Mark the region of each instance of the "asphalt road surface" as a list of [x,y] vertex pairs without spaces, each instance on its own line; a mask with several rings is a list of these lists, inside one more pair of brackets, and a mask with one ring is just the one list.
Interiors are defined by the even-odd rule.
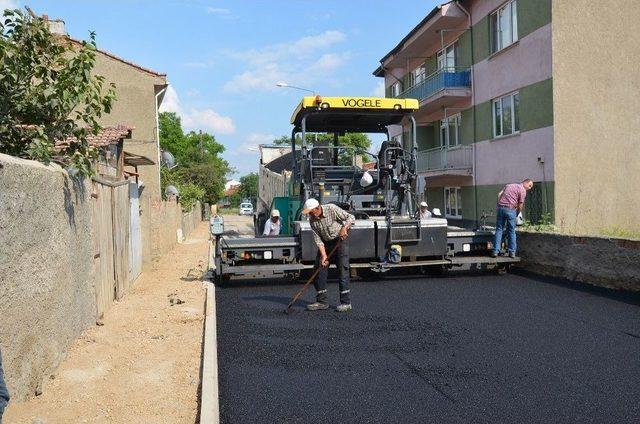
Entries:
[[[356,282],[352,285],[353,312],[342,314],[333,311],[305,312],[303,306],[314,299],[312,287],[290,316],[282,312],[298,285],[243,285],[216,290],[217,301],[221,420],[226,423],[311,423],[548,422],[640,422],[640,303],[637,297],[623,297],[548,280],[522,276],[468,275]],[[331,300],[337,301],[337,283],[329,285]]]

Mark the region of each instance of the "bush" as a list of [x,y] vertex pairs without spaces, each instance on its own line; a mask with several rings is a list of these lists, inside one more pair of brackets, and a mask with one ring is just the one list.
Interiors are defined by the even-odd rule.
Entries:
[[179,195],[179,202],[184,212],[190,212],[195,204],[203,198],[205,194],[204,190],[196,185],[191,183],[186,184],[178,185]]

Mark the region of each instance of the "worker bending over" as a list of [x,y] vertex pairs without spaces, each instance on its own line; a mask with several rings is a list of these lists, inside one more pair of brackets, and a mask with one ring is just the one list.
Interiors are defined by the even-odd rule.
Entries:
[[496,226],[492,257],[497,257],[501,247],[504,228],[506,227],[507,233],[507,245],[509,257],[514,258],[516,254],[517,245],[516,240],[516,220],[518,213],[523,211],[526,192],[533,187],[533,181],[530,179],[526,179],[519,183],[507,184],[498,194],[498,200],[496,216]]
[[[314,241],[318,248],[315,266],[320,268],[317,279],[314,283],[317,293],[316,302],[306,306],[308,311],[328,310],[327,281],[330,260],[337,265],[339,276],[340,304],[335,311],[344,312],[352,310],[349,291],[350,275],[349,246],[347,237],[351,226],[355,221],[355,217],[334,204],[320,205],[316,199],[308,199],[305,203],[302,213],[309,215],[310,225],[313,232]],[[328,257],[329,253],[337,246],[332,258]]]

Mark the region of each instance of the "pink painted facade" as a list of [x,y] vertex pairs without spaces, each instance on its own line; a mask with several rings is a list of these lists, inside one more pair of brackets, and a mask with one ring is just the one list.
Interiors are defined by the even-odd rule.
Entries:
[[543,81],[552,77],[552,32],[551,23],[540,28],[518,41],[518,43],[474,65],[473,70],[476,83],[474,104],[479,104],[537,82]]
[[520,181],[525,178],[530,178],[536,181],[554,181],[554,160],[553,127],[545,127],[502,138],[475,143],[475,152],[477,165],[475,175],[475,185],[493,185],[513,181]]

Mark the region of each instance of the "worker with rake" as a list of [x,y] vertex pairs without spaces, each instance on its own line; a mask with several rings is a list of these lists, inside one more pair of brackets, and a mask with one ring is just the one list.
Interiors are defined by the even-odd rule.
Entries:
[[339,275],[340,304],[335,309],[339,312],[346,312],[351,310],[349,283],[350,283],[350,267],[348,233],[356,218],[334,204],[321,205],[316,199],[311,198],[305,202],[302,213],[308,215],[315,242],[318,248],[315,266],[318,271],[317,278],[314,283],[317,293],[316,302],[307,305],[307,310],[312,311],[325,310],[329,308],[327,292],[327,280],[330,262],[334,263],[338,269]]

